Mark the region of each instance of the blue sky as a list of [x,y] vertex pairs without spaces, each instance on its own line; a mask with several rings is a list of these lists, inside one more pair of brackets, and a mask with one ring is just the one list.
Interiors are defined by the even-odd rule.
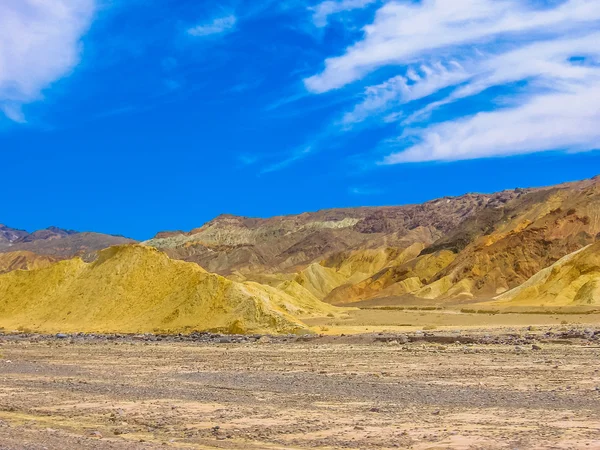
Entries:
[[323,1],[267,0],[210,2],[198,0],[4,0],[0,5],[0,148],[2,205],[0,223],[31,230],[51,225],[119,234],[144,239],[164,229],[191,229],[222,213],[262,217],[335,207],[415,203],[442,196],[553,184],[600,174],[600,35],[600,3],[596,0],[345,0]]

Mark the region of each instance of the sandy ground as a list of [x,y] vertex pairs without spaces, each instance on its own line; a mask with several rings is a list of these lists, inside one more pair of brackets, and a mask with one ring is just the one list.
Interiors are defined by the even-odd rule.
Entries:
[[380,309],[374,308],[352,310],[340,318],[332,318],[328,317],[304,320],[308,324],[316,328],[318,332],[326,334],[338,334],[342,333],[351,334],[386,331],[395,332],[413,331],[425,328],[444,330],[451,330],[459,328],[463,330],[477,329],[482,327],[499,331],[513,327],[542,326],[582,326],[600,324],[600,313],[596,312],[594,308],[586,313],[577,313],[577,309],[585,312],[586,308],[561,308],[571,313],[550,313],[541,308],[539,313],[504,313],[500,314],[482,313],[463,313],[460,308],[448,308],[436,310],[414,310]]
[[[129,338],[89,341],[77,339],[0,339],[0,449],[218,449],[270,449],[341,448],[364,449],[410,448],[415,449],[600,449],[600,343],[597,339],[536,339],[545,330],[522,330],[510,334],[513,340],[529,334],[527,345],[407,342],[393,336],[374,335],[318,338],[309,342],[270,340],[243,343],[151,342]],[[478,331],[483,337],[500,331],[496,329]]]

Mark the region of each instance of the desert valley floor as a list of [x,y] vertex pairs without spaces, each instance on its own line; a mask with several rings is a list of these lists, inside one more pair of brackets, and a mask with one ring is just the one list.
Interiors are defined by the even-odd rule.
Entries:
[[336,209],[263,219],[222,215],[190,231],[162,231],[143,243],[118,236],[51,227],[31,232],[0,225],[0,450],[154,449],[392,449],[600,449],[600,177],[553,186],[439,198],[419,205]]
[[[1,450],[138,449],[237,449],[376,448],[447,449],[600,448],[600,334],[597,314],[508,314],[488,315],[454,312],[462,326],[444,327],[442,311],[417,311],[362,310],[351,313],[344,328],[333,323],[312,324],[323,329],[323,334],[312,336],[225,336],[202,333],[190,336],[120,335],[68,335],[50,336],[10,333],[0,336],[0,446]],[[411,321],[415,324],[393,327],[370,325],[391,314],[390,321]],[[348,334],[363,327],[362,334]],[[472,325],[477,317],[483,326]]]

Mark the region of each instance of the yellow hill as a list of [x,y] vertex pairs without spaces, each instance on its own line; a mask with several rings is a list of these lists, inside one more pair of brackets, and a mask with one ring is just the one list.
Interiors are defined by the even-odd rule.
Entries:
[[551,266],[539,272],[522,285],[496,298],[495,302],[486,304],[501,306],[561,306],[584,305],[600,305],[600,241],[563,258]]
[[325,266],[333,268],[338,272],[346,277],[349,283],[354,283],[359,282],[378,272],[384,268],[389,266],[402,264],[417,257],[425,246],[422,242],[417,242],[405,248],[380,248],[357,250],[342,253],[330,258],[324,262]]
[[[411,246],[396,263],[357,283],[344,285],[334,290],[325,298],[326,302],[338,305],[348,304],[375,298],[401,296],[419,291],[425,283],[429,283],[434,276],[453,261],[455,255],[449,251],[443,251],[410,259],[411,252],[417,250]],[[429,298],[428,293],[423,290],[423,297]],[[451,287],[448,287],[445,292]]]
[[299,318],[332,313],[335,309],[311,297],[302,299],[287,294],[275,288],[254,283],[238,283],[217,275],[208,273],[196,264],[172,260],[160,251],[140,245],[111,247],[102,251],[94,263],[86,263],[77,258],[56,263],[48,267],[31,271],[16,271],[0,275],[0,326],[8,329],[27,328],[42,332],[150,332],[154,331],[177,332],[204,330],[239,333],[252,332],[284,333],[309,331]]
[[348,278],[347,276],[338,272],[334,269],[315,263],[309,266],[298,274],[294,280],[297,284],[304,288],[317,298],[322,300],[330,291],[347,282]]
[[399,265],[416,258],[425,246],[421,243],[415,243],[405,248],[400,249],[392,248],[378,248],[339,253],[318,264],[313,264],[298,274],[294,280],[303,286],[319,299],[325,299],[329,303],[333,303],[329,296],[334,295],[333,299],[337,298],[334,293],[341,292],[340,304],[356,301],[355,296],[351,296],[352,300],[346,300],[347,291],[351,291],[354,287],[389,265]]

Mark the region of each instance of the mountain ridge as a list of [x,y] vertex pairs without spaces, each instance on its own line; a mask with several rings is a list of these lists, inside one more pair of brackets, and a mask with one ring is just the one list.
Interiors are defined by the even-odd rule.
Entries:
[[[257,282],[278,289],[282,286],[336,305],[367,304],[385,298],[395,299],[400,303],[433,303],[489,301],[516,288],[566,256],[600,240],[600,175],[590,179],[538,188],[518,188],[490,194],[468,194],[431,200],[422,204],[376,207],[338,208],[266,218],[254,218],[223,214],[190,231],[163,231],[141,244],[162,250],[172,259],[195,263],[204,269],[238,282]],[[0,229],[5,243],[0,252],[28,252],[65,260],[77,255],[91,262],[104,247],[134,242],[123,238],[95,233],[75,233],[55,228],[29,234],[5,227]],[[26,254],[6,263],[11,270],[48,263]]]

